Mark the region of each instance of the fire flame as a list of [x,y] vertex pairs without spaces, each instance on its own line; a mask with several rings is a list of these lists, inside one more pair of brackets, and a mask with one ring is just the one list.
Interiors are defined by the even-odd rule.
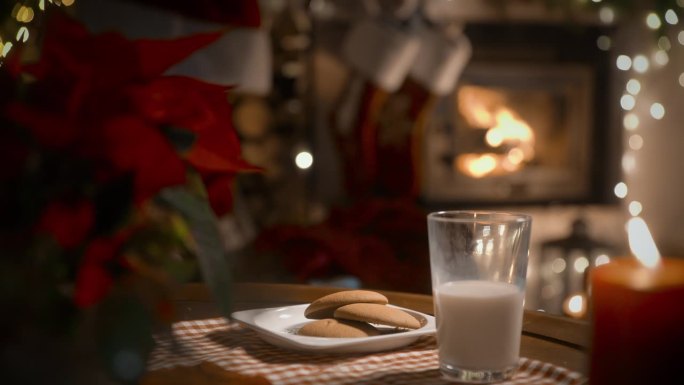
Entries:
[[496,112],[495,117],[496,125],[488,129],[486,136],[486,140],[489,145],[493,147],[497,147],[507,141],[528,143],[534,141],[534,134],[529,125],[512,111],[507,108],[501,108]]
[[461,173],[476,178],[480,178],[490,175],[503,174],[516,171],[524,167],[524,163],[534,158],[534,151],[535,135],[530,125],[514,111],[506,106],[507,102],[505,95],[498,91],[476,86],[464,86],[459,90],[458,107],[465,120],[474,129],[486,129],[485,140],[488,146],[492,148],[497,148],[505,145],[508,149],[505,154],[497,153],[471,153],[459,155],[454,164]]
[[456,166],[462,172],[474,178],[480,178],[490,174],[498,167],[498,155],[489,153],[482,154],[468,153],[459,155],[456,160]]
[[632,217],[627,223],[627,230],[630,249],[637,259],[646,267],[653,268],[659,264],[661,257],[646,223],[641,217]]

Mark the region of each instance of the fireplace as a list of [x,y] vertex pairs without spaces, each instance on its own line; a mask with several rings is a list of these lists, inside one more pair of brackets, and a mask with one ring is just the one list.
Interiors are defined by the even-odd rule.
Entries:
[[439,100],[434,117],[426,128],[424,155],[424,196],[428,201],[535,202],[546,200],[579,200],[589,195],[591,190],[590,152],[592,147],[591,131],[593,115],[593,74],[588,67],[577,65],[543,66],[497,63],[488,65],[473,65],[467,69],[453,95]]
[[598,28],[586,27],[579,32],[560,25],[492,25],[472,25],[466,32],[472,41],[473,58],[458,82],[455,92],[439,99],[426,125],[422,151],[422,196],[426,202],[440,204],[527,204],[552,202],[575,203],[604,203],[610,200],[610,187],[618,168],[616,156],[620,141],[610,123],[607,86],[608,56],[597,48],[595,42],[601,32]]

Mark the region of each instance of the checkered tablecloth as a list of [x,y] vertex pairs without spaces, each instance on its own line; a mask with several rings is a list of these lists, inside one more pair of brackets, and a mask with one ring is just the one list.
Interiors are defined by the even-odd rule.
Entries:
[[[173,324],[172,335],[156,336],[157,346],[151,356],[148,370],[196,365],[202,362],[211,362],[225,369],[248,375],[264,375],[273,385],[304,384],[365,384],[393,384],[418,385],[451,384],[443,379],[438,369],[435,337],[424,337],[412,345],[396,350],[381,353],[332,355],[290,351],[273,346],[262,340],[255,331],[220,318],[181,322]],[[510,381],[498,383],[504,385],[553,385],[557,384],[570,385],[586,384],[588,380],[578,373],[550,364],[521,357],[519,369]]]

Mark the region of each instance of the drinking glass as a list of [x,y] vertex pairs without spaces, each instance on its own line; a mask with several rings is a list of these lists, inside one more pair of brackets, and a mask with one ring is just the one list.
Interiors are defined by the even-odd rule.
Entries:
[[431,213],[427,216],[430,253],[431,277],[436,319],[440,370],[448,380],[475,383],[487,383],[503,380],[512,376],[518,366],[531,222],[531,217],[523,214],[482,211],[444,211]]

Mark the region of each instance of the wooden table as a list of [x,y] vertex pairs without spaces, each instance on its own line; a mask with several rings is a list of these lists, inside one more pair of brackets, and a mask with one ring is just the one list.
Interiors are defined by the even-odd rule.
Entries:
[[[589,328],[586,322],[579,321],[548,315],[538,312],[525,311],[521,344],[521,356],[547,362],[586,374],[588,358],[586,347],[589,336]],[[240,310],[305,303],[310,302],[322,296],[342,289],[338,288],[301,285],[282,284],[243,283],[235,285],[232,294],[234,311]],[[175,296],[175,303],[181,320],[201,319],[220,316],[207,288],[201,284],[191,284],[183,287]],[[426,295],[377,290],[388,297],[390,303],[430,314],[434,314],[432,296]]]

